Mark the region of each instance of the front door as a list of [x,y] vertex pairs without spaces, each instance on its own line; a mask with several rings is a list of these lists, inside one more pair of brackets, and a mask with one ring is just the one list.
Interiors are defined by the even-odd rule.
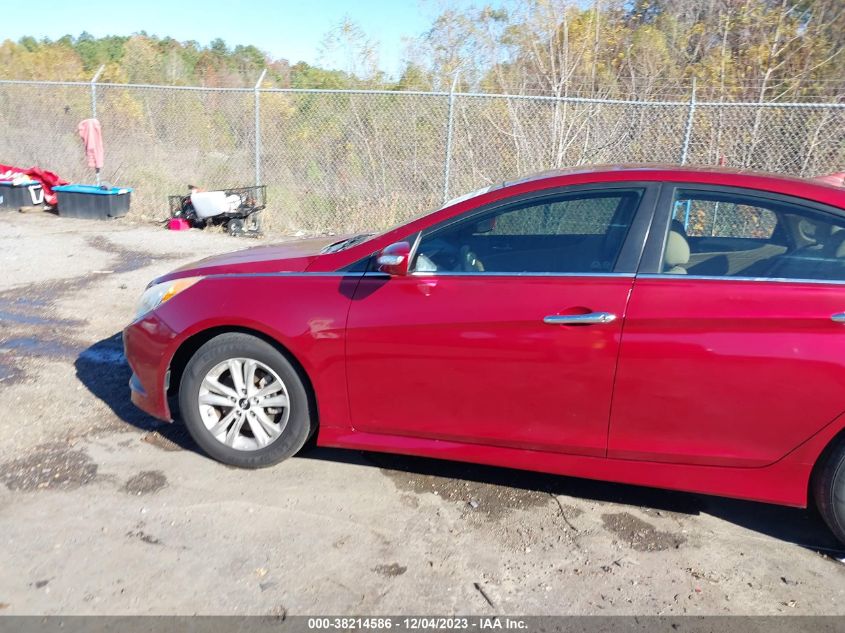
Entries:
[[[636,264],[629,253],[640,253],[630,228],[640,208],[640,226],[643,213],[654,210],[649,187],[619,186],[568,190],[472,212],[424,231],[417,241],[411,275],[402,278],[368,273],[359,284],[350,311],[347,330],[348,381],[353,427],[362,431],[600,456],[605,455],[611,395],[624,315]],[[626,263],[619,264],[624,249]]]

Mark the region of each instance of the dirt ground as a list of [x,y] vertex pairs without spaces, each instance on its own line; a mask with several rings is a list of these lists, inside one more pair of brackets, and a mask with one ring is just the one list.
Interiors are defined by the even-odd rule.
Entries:
[[6,212],[0,215],[0,562],[0,614],[604,614],[845,614],[845,555],[813,513],[760,504],[421,459],[315,448],[277,467],[255,472],[226,468],[199,454],[179,426],[159,424],[130,406],[120,332],[132,316],[137,298],[150,278],[205,255],[252,246],[256,242],[196,231],[177,233],[125,221],[99,222]]

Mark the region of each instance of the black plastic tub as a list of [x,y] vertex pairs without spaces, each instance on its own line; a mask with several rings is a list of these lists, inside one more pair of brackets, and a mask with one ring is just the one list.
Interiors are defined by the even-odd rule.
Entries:
[[0,182],[0,209],[5,210],[17,210],[22,207],[35,206],[39,205],[43,203],[43,191],[42,186],[39,182],[33,181],[28,181],[15,184],[11,182]]
[[74,184],[58,186],[53,189],[57,192],[57,204],[59,216],[66,217],[94,219],[103,219],[121,217],[125,215],[129,210],[132,188],[102,188],[95,185],[84,185]]

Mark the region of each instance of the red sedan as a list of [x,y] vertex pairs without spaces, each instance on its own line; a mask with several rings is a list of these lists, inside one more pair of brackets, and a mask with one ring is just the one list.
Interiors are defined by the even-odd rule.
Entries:
[[552,172],[483,190],[384,233],[338,240],[311,240],[261,247],[207,259],[154,280],[144,293],[136,320],[124,330],[133,402],[154,417],[171,420],[168,395],[177,396],[180,415],[197,444],[217,460],[243,467],[269,466],[295,454],[314,433],[319,445],[420,455],[736,497],[802,507],[813,497],[836,536],[845,536],[845,189],[810,181],[752,173],[651,166]]

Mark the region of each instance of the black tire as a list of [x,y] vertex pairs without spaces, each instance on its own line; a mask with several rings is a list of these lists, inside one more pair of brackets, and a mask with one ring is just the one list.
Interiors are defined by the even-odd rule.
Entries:
[[244,221],[241,219],[231,219],[227,224],[227,228],[229,233],[233,236],[237,236],[241,235],[244,231]]
[[[269,343],[250,335],[242,333],[225,333],[215,337],[200,347],[187,364],[179,386],[179,405],[181,416],[189,433],[196,443],[211,457],[223,463],[242,468],[260,468],[277,464],[298,452],[305,444],[314,430],[307,390],[298,372],[285,356]],[[256,360],[272,369],[283,381],[288,393],[290,414],[282,433],[268,445],[254,450],[239,450],[226,445],[214,437],[202,419],[198,399],[201,386],[205,377],[217,364],[232,358],[247,358]]]
[[822,517],[838,540],[845,545],[845,435],[837,439],[826,451],[819,468],[813,476],[813,494],[818,509]]

